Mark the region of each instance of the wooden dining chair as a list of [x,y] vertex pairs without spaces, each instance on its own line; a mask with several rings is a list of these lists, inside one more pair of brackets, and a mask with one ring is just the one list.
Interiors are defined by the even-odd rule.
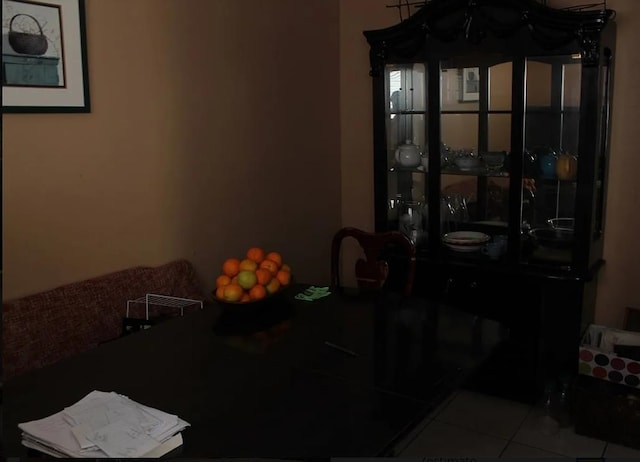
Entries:
[[385,286],[389,273],[389,265],[385,258],[389,255],[400,256],[406,263],[406,270],[401,280],[401,292],[407,296],[411,294],[415,275],[416,250],[415,246],[407,236],[399,231],[375,232],[369,232],[353,227],[346,227],[339,230],[333,237],[331,252],[331,282],[334,287],[341,288],[340,278],[341,248],[344,239],[350,237],[356,240],[364,252],[365,258],[359,258],[355,265],[355,275],[359,289],[376,290],[382,290]]

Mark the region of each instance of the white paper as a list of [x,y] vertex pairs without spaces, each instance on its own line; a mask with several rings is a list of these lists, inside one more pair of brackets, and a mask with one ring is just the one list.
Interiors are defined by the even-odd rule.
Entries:
[[76,439],[82,449],[87,449],[95,446],[95,444],[88,439],[87,435],[91,434],[92,432],[91,428],[87,424],[82,424],[71,428],[71,432]]
[[189,423],[174,415],[138,403],[125,396],[110,392],[93,391],[76,403],[46,418],[18,424],[23,433],[23,445],[34,448],[51,455],[64,454],[73,457],[90,458],[113,457],[149,457],[148,454],[166,453],[181,444],[183,437],[175,438]]
[[147,435],[143,428],[135,423],[120,420],[103,427],[87,437],[94,443],[106,454],[110,457],[117,458],[131,458],[140,457],[160,446],[159,442]]

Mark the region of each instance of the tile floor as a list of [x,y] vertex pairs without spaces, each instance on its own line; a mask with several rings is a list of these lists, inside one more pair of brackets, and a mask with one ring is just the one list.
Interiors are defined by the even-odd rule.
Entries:
[[397,455],[402,458],[421,457],[445,457],[502,458],[506,459],[523,458],[556,458],[601,457],[632,460],[636,461],[640,460],[640,450],[638,450],[575,434],[571,427],[559,429],[555,432],[546,431],[541,422],[542,415],[536,407],[506,400],[469,391],[462,390],[453,395],[421,423],[397,448]]

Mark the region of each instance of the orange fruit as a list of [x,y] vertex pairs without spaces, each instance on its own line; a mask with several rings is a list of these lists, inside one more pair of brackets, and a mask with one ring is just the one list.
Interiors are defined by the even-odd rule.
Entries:
[[239,301],[244,293],[243,289],[237,284],[231,283],[223,287],[223,298],[228,301]]
[[260,268],[266,269],[274,276],[276,275],[278,271],[278,267],[277,263],[272,260],[268,259],[264,259],[260,264]]
[[231,278],[231,282],[229,283],[233,284],[236,284],[237,286],[238,282],[238,275],[235,276]]
[[238,275],[238,283],[243,289],[248,290],[257,284],[257,277],[255,271],[246,270],[242,270]]
[[226,276],[232,277],[238,274],[240,270],[240,261],[236,258],[229,258],[223,262],[222,271]]
[[281,254],[273,251],[268,253],[265,257],[265,259],[268,259],[273,261],[277,264],[278,268],[282,265],[283,260]]
[[254,286],[250,289],[249,294],[251,300],[259,300],[265,297],[266,297],[267,293],[265,286],[259,284]]
[[216,279],[216,287],[218,288],[222,286],[228,285],[231,281],[231,279],[228,275],[224,274],[219,276]]
[[246,258],[255,262],[259,264],[265,257],[265,252],[262,248],[258,247],[252,247],[247,251]]
[[291,269],[289,265],[288,264],[284,264],[279,268],[283,271],[291,272]]
[[260,268],[255,271],[255,273],[257,277],[258,284],[265,286],[269,283],[272,278],[272,274],[271,273],[268,269],[264,268]]
[[224,286],[221,286],[216,289],[215,296],[220,299],[224,299]]
[[279,280],[278,279],[274,277],[269,283],[266,287],[267,293],[272,294],[276,292],[280,289],[281,284]]
[[281,270],[280,270],[275,276],[282,286],[285,286],[289,284],[291,280],[291,273],[287,271]]
[[239,266],[239,270],[241,271],[245,270],[254,271],[258,268],[258,264],[254,261],[247,258],[240,261]]
[[245,292],[244,292],[241,297],[240,302],[246,303],[247,302],[251,301],[251,299],[249,293]]

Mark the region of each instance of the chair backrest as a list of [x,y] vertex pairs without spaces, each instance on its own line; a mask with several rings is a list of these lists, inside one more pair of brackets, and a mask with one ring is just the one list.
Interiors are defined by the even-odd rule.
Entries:
[[340,252],[343,240],[348,237],[352,237],[357,241],[364,252],[365,259],[359,258],[356,263],[355,268],[356,277],[359,288],[381,290],[385,284],[389,273],[389,264],[384,258],[384,252],[393,249],[394,254],[406,255],[406,274],[402,289],[403,295],[411,295],[415,273],[416,248],[410,239],[404,234],[398,231],[392,231],[372,233],[353,227],[346,227],[339,230],[333,237],[331,253],[331,282],[334,287],[341,288],[340,277]]

